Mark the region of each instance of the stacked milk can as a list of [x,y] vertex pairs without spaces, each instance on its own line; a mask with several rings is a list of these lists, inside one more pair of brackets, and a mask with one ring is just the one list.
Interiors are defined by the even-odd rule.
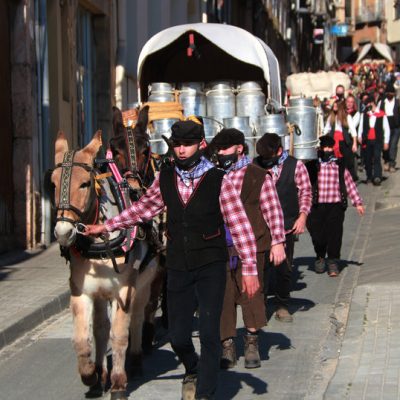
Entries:
[[[238,129],[244,133],[250,156],[255,156],[255,144],[257,139],[267,132],[278,134],[282,139],[282,143],[285,149],[289,149],[289,139],[285,115],[281,113],[273,114],[266,114],[266,98],[259,83],[253,81],[238,83],[235,87],[231,81],[218,81],[206,85],[200,82],[191,82],[181,83],[175,86],[169,83],[151,83],[149,101],[156,102],[174,101],[175,87],[179,95],[179,100],[183,107],[184,116],[194,115],[202,117],[206,136],[208,142],[220,130],[224,127]],[[170,118],[153,121],[154,133],[152,140],[154,151],[162,154],[168,150],[160,135],[170,137],[170,128],[177,119]],[[305,127],[304,120],[303,116],[295,106],[289,109],[288,117],[300,126]],[[306,146],[295,144],[294,148],[300,150],[298,155],[306,150]],[[296,140],[301,142],[300,135]],[[305,155],[309,157],[310,153]]]

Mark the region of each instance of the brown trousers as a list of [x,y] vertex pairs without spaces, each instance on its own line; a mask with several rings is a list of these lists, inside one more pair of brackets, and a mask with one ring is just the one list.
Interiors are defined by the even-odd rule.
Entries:
[[260,288],[250,300],[246,293],[242,293],[242,266],[240,260],[236,269],[230,269],[229,263],[227,263],[227,277],[226,284],[223,307],[221,317],[220,328],[221,342],[232,337],[236,337],[237,309],[237,305],[241,305],[245,327],[260,329],[266,325],[266,313],[264,301],[263,286],[264,253],[257,253],[257,266]]

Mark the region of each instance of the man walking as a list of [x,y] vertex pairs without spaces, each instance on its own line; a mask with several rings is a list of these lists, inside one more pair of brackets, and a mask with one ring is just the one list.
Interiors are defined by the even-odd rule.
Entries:
[[[268,170],[272,177],[275,184],[283,212],[286,237],[286,260],[275,268],[276,274],[276,291],[277,308],[275,317],[278,321],[285,322],[292,322],[293,318],[288,309],[289,304],[292,279],[292,267],[294,248],[295,235],[304,233],[307,217],[311,209],[312,197],[311,186],[307,170],[302,162],[289,155],[287,151],[283,150],[281,139],[277,134],[271,133],[267,133],[256,143],[256,150],[259,155],[254,161],[257,165]],[[268,290],[269,278],[273,268],[267,261],[264,282],[266,294]]]
[[279,201],[272,179],[266,171],[252,164],[250,159],[245,154],[245,138],[243,132],[233,129],[222,129],[211,142],[210,149],[217,151],[218,165],[226,171],[241,198],[255,235],[257,243],[257,265],[260,288],[251,299],[242,290],[241,280],[242,270],[242,263],[237,260],[237,252],[227,231],[228,250],[230,255],[230,260],[227,264],[227,281],[220,327],[223,352],[221,362],[221,368],[231,368],[236,365],[236,349],[235,344],[237,316],[236,307],[240,304],[246,331],[244,338],[245,368],[257,368],[261,365],[258,347],[258,332],[266,323],[266,316],[264,298],[262,291],[262,281],[265,251],[270,249],[270,261],[278,265],[285,259],[284,243],[285,239],[283,221],[283,216]]
[[[200,147],[204,145],[204,127],[192,121],[179,121],[172,126],[170,145],[173,149],[174,165],[164,168],[143,197],[119,215],[106,221],[104,225],[89,226],[86,233],[95,235],[104,232],[130,227],[139,222],[150,220],[167,206],[167,258],[168,278],[167,285],[168,299],[169,333],[172,347],[185,367],[185,375],[182,387],[182,396],[184,400],[214,398],[217,386],[220,356],[220,321],[226,278],[225,266],[228,257],[225,235],[224,223],[228,227],[242,263],[242,287],[249,297],[253,296],[259,288],[256,264],[256,245],[254,235],[242,204],[234,186],[224,173],[216,168],[202,156]],[[192,318],[197,304],[199,308],[199,325],[201,349],[200,357],[196,354],[192,341]]]

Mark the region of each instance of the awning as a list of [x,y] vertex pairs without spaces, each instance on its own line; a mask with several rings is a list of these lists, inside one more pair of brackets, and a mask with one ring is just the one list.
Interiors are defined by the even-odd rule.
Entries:
[[[260,81],[266,94],[281,104],[280,74],[278,61],[272,51],[264,42],[247,31],[240,28],[224,24],[202,23],[195,23],[171,27],[158,33],[148,40],[140,53],[138,62],[139,100],[146,101],[148,94],[148,85],[154,82],[187,82],[194,81],[207,83],[212,81],[219,80]],[[192,56],[188,58],[189,36],[193,32],[196,51]]]
[[393,59],[391,55],[391,51],[389,46],[385,44],[381,43],[376,43],[372,44],[370,43],[365,45],[364,45],[361,50],[356,61],[356,63],[358,63],[364,59],[368,57],[367,56],[373,59],[385,59],[390,62],[393,62]]

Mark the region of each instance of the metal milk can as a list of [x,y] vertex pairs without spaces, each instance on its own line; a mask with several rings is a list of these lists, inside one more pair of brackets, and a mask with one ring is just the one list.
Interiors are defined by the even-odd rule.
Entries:
[[205,135],[205,139],[208,141],[212,139],[224,126],[223,124],[216,120],[210,117],[203,117],[203,124]]
[[264,115],[265,97],[261,87],[258,83],[253,81],[241,83],[238,87],[238,93],[236,96],[236,116],[250,116],[250,123],[253,127],[256,125],[258,117]]
[[255,157],[255,145],[256,141],[254,135],[252,127],[250,125],[250,118],[247,116],[236,116],[231,118],[224,118],[223,123],[226,128],[235,128],[241,131],[245,136],[245,140],[249,150],[249,157]]
[[281,137],[282,146],[285,150],[289,150],[290,146],[290,136],[287,127],[284,114],[270,114],[258,117],[256,125],[256,133],[257,139],[261,138],[265,133],[274,133]]
[[171,136],[171,126],[176,122],[180,120],[171,118],[169,119],[165,119],[155,120],[152,122],[154,130],[151,135],[151,148],[152,152],[159,154],[165,154],[168,150],[168,146],[162,137],[162,135],[168,138]]
[[298,98],[296,99],[291,99],[288,109],[288,120],[289,122],[298,126],[300,131],[299,135],[293,135],[294,157],[295,157],[301,160],[309,160],[317,158],[317,149],[316,149],[318,141],[317,122],[317,111],[315,107],[313,107],[313,98]]
[[231,83],[227,81],[221,81],[212,83],[211,89],[206,92],[207,100],[207,116],[213,117],[217,120],[222,122],[224,118],[230,118],[235,116],[235,96],[232,90]]
[[203,83],[197,82],[188,82],[181,84],[179,100],[183,107],[183,112],[185,116],[193,115],[200,116],[206,116],[206,98],[204,92],[204,87]]
[[151,102],[166,102],[175,101],[175,97],[173,89],[173,87],[170,83],[160,82],[155,82],[157,83],[152,83],[149,87],[149,94],[148,101]]

